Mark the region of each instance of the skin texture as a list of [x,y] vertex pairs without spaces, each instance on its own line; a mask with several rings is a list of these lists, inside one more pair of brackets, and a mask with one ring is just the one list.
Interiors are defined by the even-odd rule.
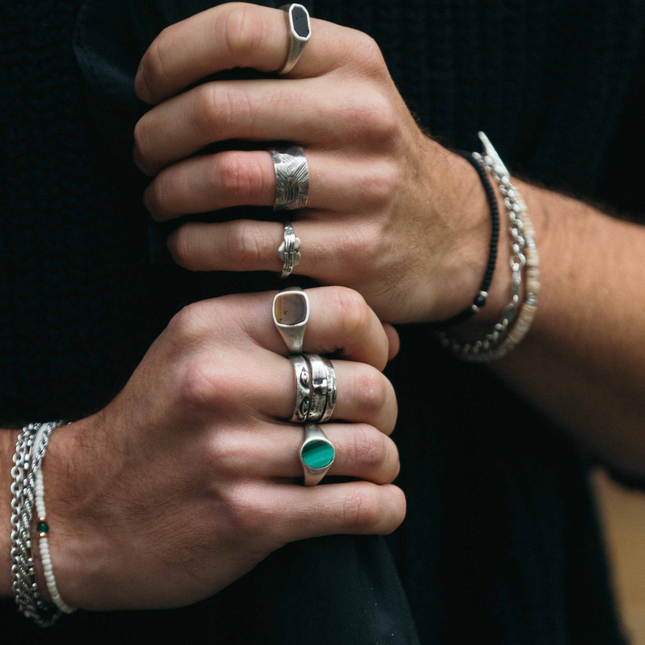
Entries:
[[[469,168],[468,163],[430,140],[419,128],[392,81],[376,42],[364,33],[313,18],[312,36],[297,65],[287,77],[263,80],[209,82],[185,89],[205,76],[231,67],[253,67],[263,72],[278,69],[286,57],[287,35],[284,11],[233,2],[218,6],[164,29],[145,54],[135,83],[138,97],[154,106],[135,127],[134,158],[141,170],[154,177],[143,199],[155,219],[160,220],[237,205],[274,205],[275,175],[271,156],[265,149],[271,141],[290,139],[303,147],[309,163],[310,193],[307,209],[294,215],[296,234],[302,239],[302,262],[293,270],[328,284],[341,284],[360,291],[383,321],[400,322],[447,318],[469,304],[472,276],[481,273],[479,236],[487,236],[488,218],[472,217],[461,196],[445,188],[456,167]],[[184,224],[168,241],[177,263],[192,270],[280,270],[281,264],[276,252],[283,235],[281,223],[238,221],[218,224]],[[260,151],[233,151],[190,157],[207,144],[234,138],[257,141]],[[469,201],[477,201],[481,187],[472,168],[465,172]]]
[[[486,263],[490,229],[488,207],[478,177],[466,161],[435,143],[418,127],[393,84],[377,44],[365,34],[312,18],[312,36],[297,65],[288,76],[258,81],[212,82],[185,89],[212,72],[235,67],[252,67],[265,72],[279,69],[287,54],[287,29],[282,11],[234,2],[213,8],[164,30],[143,56],[135,90],[152,107],[135,128],[134,160],[153,179],[143,198],[154,219],[162,220],[238,204],[273,205],[275,180],[268,142],[285,139],[304,147],[310,167],[310,202],[295,217],[294,229],[302,241],[302,261],[294,270],[326,283],[343,284],[357,289],[382,319],[392,322],[445,320],[467,307],[478,292]],[[540,409],[560,423],[603,460],[632,475],[645,477],[645,441],[642,421],[645,416],[645,347],[642,342],[645,228],[613,218],[586,204],[514,179],[529,206],[541,259],[541,288],[538,312],[531,330],[521,346],[492,368]],[[192,270],[280,270],[276,250],[283,236],[278,223],[237,221],[217,224],[184,223],[168,241],[176,262]],[[507,233],[501,225],[500,258],[485,309],[454,334],[467,339],[481,338],[499,319],[510,292]],[[190,157],[207,143],[229,138],[257,141],[258,152],[233,151]]]
[[[301,428],[286,422],[295,401],[295,381],[287,350],[270,317],[273,293],[230,296],[191,304],[176,315],[151,347],[119,396],[100,413],[55,431],[44,464],[51,552],[60,594],[70,605],[90,609],[174,608],[212,595],[254,567],[271,552],[289,542],[310,537],[341,533],[387,534],[397,528],[406,513],[403,492],[391,483],[399,472],[398,452],[390,437],[398,412],[393,387],[380,371],[398,347],[393,329],[386,330],[358,293],[338,286],[310,290],[311,316],[304,339],[304,351],[333,355],[338,383],[338,399],[333,418],[324,427],[338,454],[328,474],[355,477],[358,481],[303,487],[298,451],[303,437]],[[0,503],[9,517],[9,472],[3,470]],[[0,581],[2,596],[11,595],[8,560]],[[3,432],[3,454],[12,455],[15,433]],[[9,555],[8,530],[0,536],[2,558]]]

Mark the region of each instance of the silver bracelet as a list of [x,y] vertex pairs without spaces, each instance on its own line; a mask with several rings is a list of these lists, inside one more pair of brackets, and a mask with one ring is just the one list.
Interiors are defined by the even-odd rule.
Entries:
[[[472,362],[490,362],[502,358],[523,340],[531,325],[537,310],[538,294],[540,289],[539,274],[539,257],[535,241],[535,232],[525,203],[519,191],[511,182],[510,174],[493,146],[483,132],[479,132],[479,136],[484,146],[485,155],[474,153],[474,157],[483,164],[486,170],[491,173],[504,199],[504,204],[509,223],[510,245],[511,288],[512,294],[511,300],[505,308],[500,320],[483,340],[462,344],[441,331],[437,334],[443,346],[450,348],[461,360]],[[520,304],[520,291],[522,280],[522,272],[526,268],[526,296]]]
[[[57,421],[44,424],[29,424],[20,432],[16,444],[16,451],[13,458],[14,465],[11,472],[13,479],[11,487],[12,499],[11,533],[12,587],[14,598],[21,612],[42,627],[50,626],[57,620],[61,613],[55,604],[45,602],[39,594],[35,577],[35,571],[32,553],[31,528],[35,494],[35,474],[41,465],[49,439],[53,430],[61,425],[63,421]],[[35,439],[39,434],[39,445],[35,446]]]

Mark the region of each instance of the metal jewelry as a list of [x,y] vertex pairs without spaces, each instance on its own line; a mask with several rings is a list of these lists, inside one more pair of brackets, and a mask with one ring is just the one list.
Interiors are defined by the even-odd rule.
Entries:
[[[513,185],[509,172],[488,138],[482,131],[478,133],[484,147],[484,156],[474,153],[473,157],[482,163],[487,171],[491,174],[504,198],[504,204],[509,223],[511,257],[509,261],[511,269],[511,300],[505,308],[501,319],[484,339],[470,343],[462,344],[442,332],[437,334],[443,345],[449,348],[462,360],[472,362],[490,362],[502,358],[523,340],[531,325],[537,310],[538,295],[540,289],[539,256],[535,240],[535,231],[525,203],[517,187]],[[526,277],[526,291],[523,301],[519,298],[523,270]]]
[[290,357],[294,370],[296,389],[296,393],[295,406],[290,421],[294,423],[304,423],[308,417],[311,399],[311,379],[309,362],[303,356],[299,355]]
[[24,427],[18,437],[16,444],[16,452],[13,459],[14,465],[11,472],[14,481],[10,488],[13,496],[11,503],[12,512],[11,521],[11,550],[14,597],[20,611],[41,627],[51,626],[60,617],[60,611],[55,604],[43,601],[39,593],[35,579],[34,559],[32,555],[31,524],[36,494],[36,475],[42,463],[50,436],[54,429],[62,425],[62,420],[43,424],[30,424]]
[[276,195],[273,210],[292,210],[306,208],[309,190],[309,174],[308,165],[302,146],[291,146],[286,148],[269,150],[273,160],[276,178]]
[[327,390],[325,411],[320,419],[319,423],[325,423],[330,419],[334,411],[337,395],[337,382],[334,368],[330,360],[325,357],[320,357],[325,366],[327,371]]
[[289,221],[285,221],[284,226],[284,239],[280,245],[278,250],[278,254],[284,264],[281,273],[281,278],[285,278],[289,276],[295,266],[301,262],[301,252],[300,254],[301,240],[295,234],[293,227]]
[[275,326],[286,344],[291,354],[301,354],[303,349],[303,342],[310,309],[308,295],[299,287],[290,287],[277,293],[273,301],[272,313]]
[[326,474],[333,462],[335,457],[335,452],[334,447],[322,430],[314,423],[306,423],[304,426],[304,440],[300,449],[300,459],[303,467],[304,477],[304,485],[311,486],[318,484]]
[[297,62],[311,36],[311,27],[309,14],[307,10],[302,4],[286,4],[280,7],[285,13],[289,35],[289,41],[288,54],[285,62],[277,73],[281,75],[286,74],[291,71]]
[[305,357],[309,362],[311,370],[311,402],[307,421],[317,423],[321,422],[327,406],[327,397],[329,384],[328,369],[322,357],[315,354],[305,354]]

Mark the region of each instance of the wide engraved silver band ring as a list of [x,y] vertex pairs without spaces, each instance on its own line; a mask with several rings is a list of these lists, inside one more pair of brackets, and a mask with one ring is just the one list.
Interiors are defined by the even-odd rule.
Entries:
[[284,226],[284,238],[278,250],[278,254],[283,263],[283,266],[280,277],[284,279],[290,275],[293,269],[301,260],[301,255],[300,251],[301,241],[295,234],[293,227],[289,221],[285,221]]
[[277,293],[273,300],[272,312],[274,324],[282,337],[291,354],[301,354],[303,350],[303,342],[310,309],[308,295],[299,287],[290,287]]
[[326,405],[323,414],[318,423],[325,423],[332,417],[336,403],[337,393],[337,385],[335,371],[330,360],[324,357],[321,357],[327,371],[327,386]]
[[311,397],[311,386],[310,367],[308,361],[303,355],[289,357],[293,365],[296,387],[296,397],[294,410],[292,415],[290,421],[294,423],[302,423],[306,422],[309,412]]
[[304,354],[310,365],[311,387],[311,400],[307,422],[320,423],[324,415],[327,404],[328,383],[329,381],[327,366],[324,361],[319,355],[311,354]]
[[276,178],[276,193],[273,210],[292,210],[306,208],[309,190],[309,173],[307,161],[302,146],[291,146],[286,148],[269,150],[273,160]]
[[300,459],[303,467],[304,483],[307,486],[312,486],[318,484],[325,475],[333,463],[335,456],[335,450],[333,445],[326,436],[324,432],[314,423],[306,423],[304,426],[304,439],[300,449]]
[[277,73],[281,75],[290,72],[296,64],[305,47],[311,36],[311,27],[309,14],[306,8],[302,4],[290,3],[280,7],[285,13],[289,38],[288,54],[285,62]]

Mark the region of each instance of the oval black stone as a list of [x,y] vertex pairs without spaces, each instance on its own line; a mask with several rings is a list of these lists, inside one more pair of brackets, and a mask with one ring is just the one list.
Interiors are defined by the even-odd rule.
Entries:
[[294,6],[291,10],[291,15],[294,29],[298,36],[305,38],[310,34],[308,16],[304,9],[300,6]]

